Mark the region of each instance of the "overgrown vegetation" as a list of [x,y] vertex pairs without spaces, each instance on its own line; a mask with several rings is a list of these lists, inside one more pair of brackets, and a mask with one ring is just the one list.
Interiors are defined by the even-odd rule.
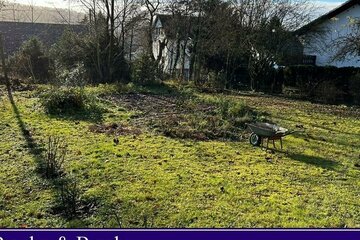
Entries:
[[230,100],[222,97],[211,99],[196,99],[181,102],[179,107],[186,110],[177,114],[173,114],[163,117],[156,123],[152,122],[156,128],[166,136],[171,137],[187,139],[204,140],[212,140],[216,139],[221,140],[238,140],[242,138],[245,127],[245,123],[255,121],[258,117],[257,113],[242,102],[228,101]]
[[[81,1],[89,11],[89,19],[85,17],[83,31],[73,32],[69,27],[55,45],[48,51],[38,39],[34,38],[24,43],[21,49],[10,61],[16,76],[23,78],[29,78],[34,82],[50,83],[57,86],[76,87],[83,87],[89,84],[99,84],[120,83],[121,87],[129,83],[140,85],[156,85],[170,77],[179,80],[184,84],[191,84],[204,89],[215,89],[219,91],[231,89],[241,89],[279,94],[283,93],[283,87],[296,87],[301,92],[300,97],[315,99],[324,103],[335,103],[358,104],[358,94],[354,90],[357,85],[357,69],[307,66],[299,66],[303,60],[303,47],[292,31],[311,18],[312,10],[307,0],[295,1],[276,1],[266,0],[262,2],[251,0],[239,2],[225,2],[220,0],[204,1],[177,1],[163,2],[148,0],[140,3],[131,1],[120,7],[116,1],[100,2],[98,7],[93,1]],[[168,15],[160,15],[165,22],[161,29],[154,29],[154,22],[161,7]],[[138,11],[143,6],[146,11]],[[158,37],[166,35],[164,39]]]
[[87,96],[85,94],[83,90],[76,88],[59,88],[61,89],[51,90],[41,96],[41,100],[42,104],[47,112],[51,114],[59,114],[69,112],[83,111],[86,107]]

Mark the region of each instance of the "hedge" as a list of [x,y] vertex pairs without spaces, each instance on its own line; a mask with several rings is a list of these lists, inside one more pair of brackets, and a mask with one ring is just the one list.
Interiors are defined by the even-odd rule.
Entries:
[[317,101],[328,103],[352,103],[359,104],[360,98],[360,92],[355,90],[360,89],[360,68],[350,67],[339,68],[328,66],[324,67],[303,65],[298,65],[294,66],[288,66],[283,69],[283,79],[285,87],[294,87],[299,89],[301,95]]

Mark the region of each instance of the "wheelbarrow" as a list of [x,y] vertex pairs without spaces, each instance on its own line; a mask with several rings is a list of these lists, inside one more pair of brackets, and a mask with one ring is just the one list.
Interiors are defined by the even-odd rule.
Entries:
[[267,123],[249,123],[251,124],[246,124],[251,133],[249,140],[251,145],[256,146],[263,146],[263,143],[264,139],[267,139],[267,144],[266,148],[268,148],[269,142],[270,141],[274,142],[273,143],[274,148],[276,148],[275,144],[275,140],[280,140],[281,148],[282,149],[283,149],[283,145],[282,138],[298,131],[290,131],[287,129],[279,126],[275,124]]

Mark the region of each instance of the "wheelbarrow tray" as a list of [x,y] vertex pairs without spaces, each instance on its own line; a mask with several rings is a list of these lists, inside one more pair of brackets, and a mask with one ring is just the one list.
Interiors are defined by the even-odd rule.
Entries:
[[282,137],[288,135],[289,131],[289,130],[278,126],[274,124],[266,123],[250,123],[252,124],[247,124],[248,127],[252,132],[261,137],[270,138]]

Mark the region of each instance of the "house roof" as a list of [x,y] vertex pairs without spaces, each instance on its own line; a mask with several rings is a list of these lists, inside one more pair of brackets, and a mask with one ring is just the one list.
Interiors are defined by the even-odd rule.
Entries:
[[155,25],[157,21],[160,20],[163,27],[168,26],[171,21],[173,17],[174,16],[162,14],[160,14],[156,15]]
[[355,5],[360,4],[360,0],[349,0],[347,1],[338,7],[325,14],[321,16],[309,23],[294,32],[298,35],[303,35],[307,33],[309,31],[313,29],[318,25],[330,19],[347,10]]
[[158,14],[155,21],[154,22],[154,27],[156,24],[159,19],[163,27],[168,38],[174,38],[178,32],[179,31],[185,31],[186,29],[186,25],[190,23],[190,26],[192,30],[193,28],[197,18],[194,16],[190,16],[172,15]]

